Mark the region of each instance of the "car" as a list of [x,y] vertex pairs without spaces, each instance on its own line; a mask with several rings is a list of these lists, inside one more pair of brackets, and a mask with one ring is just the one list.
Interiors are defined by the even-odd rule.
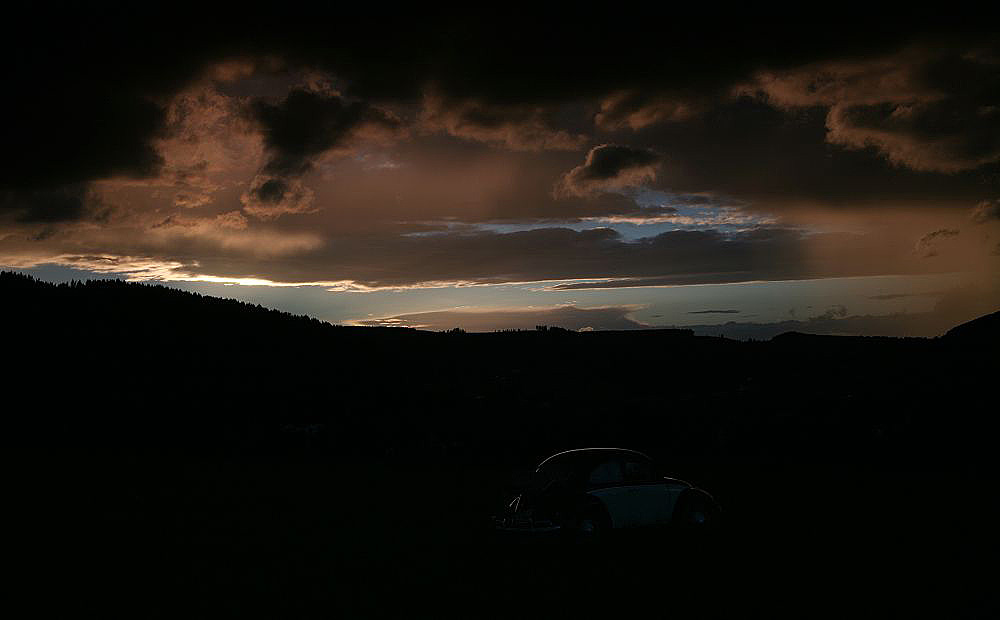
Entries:
[[722,509],[710,494],[685,481],[674,478],[658,476],[652,460],[644,454],[634,450],[615,448],[586,448],[561,452],[542,461],[535,470],[528,487],[508,504],[502,515],[493,518],[496,531],[532,534],[556,533],[575,540],[596,540],[615,530],[669,526],[707,528],[718,523]]

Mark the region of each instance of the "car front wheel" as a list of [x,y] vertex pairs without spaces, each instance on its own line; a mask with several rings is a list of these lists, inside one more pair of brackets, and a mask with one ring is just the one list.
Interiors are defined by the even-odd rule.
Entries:
[[583,510],[566,524],[571,539],[576,542],[586,543],[598,541],[605,538],[610,528],[607,516],[599,507],[589,507]]

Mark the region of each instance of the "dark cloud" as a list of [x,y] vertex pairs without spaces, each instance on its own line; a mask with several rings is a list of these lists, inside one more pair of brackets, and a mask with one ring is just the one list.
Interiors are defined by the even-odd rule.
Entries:
[[[0,168],[0,187],[30,190],[83,183],[91,180],[115,177],[146,178],[156,175],[163,160],[152,141],[162,134],[165,125],[164,108],[143,95],[109,82],[104,75],[85,84],[78,78],[53,85],[48,93],[27,93],[19,88],[8,89],[3,103],[5,161]],[[39,76],[20,76],[16,74],[5,78],[8,84],[17,84],[19,76],[28,82]]]
[[289,188],[288,183],[280,179],[269,179],[251,190],[251,195],[258,201],[268,204],[273,204],[281,202],[288,192]]
[[263,135],[267,159],[262,169],[251,182],[250,187],[241,197],[241,202],[248,213],[262,219],[273,219],[287,214],[313,212],[314,191],[301,180],[302,176],[312,170],[317,159],[327,153],[339,150],[346,153],[354,141],[364,136],[371,138],[384,137],[399,130],[403,124],[395,115],[361,101],[350,101],[326,87],[319,90],[294,88],[277,103],[258,99],[251,104],[252,114]]
[[77,220],[85,217],[91,212],[88,206],[88,194],[87,187],[81,183],[56,189],[40,190],[0,191],[0,213],[12,216],[15,221],[25,223],[51,223]]
[[854,149],[876,148],[886,156],[890,162],[922,171],[953,173],[1000,161],[1000,107],[993,106],[992,111],[983,101],[946,100],[915,103],[885,103],[836,107],[831,110],[827,120],[829,130],[828,141]]
[[[481,98],[502,104],[600,97],[619,91],[652,91],[668,93],[721,93],[749,72],[764,66],[787,67],[837,56],[880,53],[935,32],[958,38],[991,34],[986,24],[962,24],[960,33],[938,15],[919,24],[919,16],[898,16],[890,23],[827,15],[821,25],[811,16],[797,19],[785,13],[770,14],[757,8],[745,14],[687,9],[672,8],[669,18],[638,20],[626,10],[617,15],[607,11],[592,17],[545,11],[496,11],[483,21],[460,16],[438,16],[418,21],[404,15],[374,19],[356,16],[348,20],[320,20],[294,30],[300,52],[338,70],[351,83],[351,90],[367,98],[415,98],[429,81],[454,98]],[[711,37],[691,23],[712,23]],[[371,33],[378,33],[380,45],[370,45]],[[313,43],[314,37],[325,43],[325,49]]]
[[64,222],[87,216],[84,197],[89,181],[111,178],[147,179],[157,176],[163,162],[154,142],[165,133],[165,99],[195,74],[198,63],[172,45],[155,46],[155,37],[121,32],[113,45],[80,20],[61,28],[50,15],[35,20],[21,16],[17,32],[9,31],[0,44],[5,86],[0,108],[4,155],[0,169],[0,209],[16,211],[24,221]]
[[166,104],[170,97],[197,76],[208,59],[219,53],[225,45],[202,30],[198,24],[186,24],[185,34],[194,45],[177,45],[176,30],[116,24],[111,18],[90,13],[75,15],[47,12],[34,16],[20,15],[17,29],[7,33],[0,45],[4,66],[4,96],[0,101],[0,122],[3,126],[5,156],[0,167],[0,188],[15,190],[44,190],[76,186],[95,180],[119,177],[138,179],[155,177],[164,161],[155,144],[166,132]]
[[574,168],[563,176],[556,187],[557,195],[582,196],[639,186],[655,179],[662,157],[653,150],[617,145],[604,144],[592,148],[587,154],[583,164]]
[[[642,128],[671,119],[687,121],[691,101],[718,103],[739,82],[762,68],[777,71],[838,59],[885,55],[908,44],[954,48],[959,41],[970,48],[993,35],[987,25],[949,24],[939,16],[922,22],[919,17],[868,27],[853,20],[827,19],[821,29],[811,19],[799,25],[760,14],[722,19],[713,14],[713,44],[683,19],[651,20],[645,26],[626,16],[593,18],[535,15],[528,21],[518,12],[481,21],[441,16],[415,24],[411,16],[359,15],[304,18],[281,12],[267,20],[197,20],[159,15],[159,27],[137,29],[87,15],[22,20],[22,29],[4,40],[9,89],[1,105],[6,148],[16,154],[0,172],[0,186],[55,186],[116,176],[147,177],[156,173],[162,161],[154,143],[164,128],[164,103],[214,63],[235,58],[268,59],[275,74],[313,67],[333,75],[346,98],[296,94],[291,100],[257,109],[265,115],[274,152],[269,172],[284,174],[307,167],[310,158],[334,145],[347,126],[373,109],[370,102],[415,104],[431,83],[460,119],[458,125],[490,141],[513,145],[568,145],[579,139],[580,130],[568,130],[569,142],[549,125],[549,111],[567,102],[600,101],[599,125]],[[947,66],[928,66],[925,79],[948,92],[978,84],[984,98],[995,81],[976,79],[967,60],[958,73]],[[174,32],[185,31],[185,45],[177,46]],[[972,147],[970,152],[988,152],[991,146]],[[842,36],[847,25],[853,36]]]
[[[909,252],[911,245],[857,235],[834,234],[806,235],[794,230],[751,231],[727,235],[716,231],[672,231],[637,241],[627,241],[612,229],[602,228],[578,232],[558,227],[502,234],[479,231],[423,236],[359,235],[334,239],[321,247],[286,260],[275,259],[262,266],[251,257],[206,257],[199,261],[198,272],[238,276],[253,268],[256,276],[284,282],[331,280],[350,280],[367,287],[409,286],[432,282],[492,283],[568,279],[610,278],[598,282],[553,284],[553,290],[737,282],[766,279],[791,279],[845,275],[869,275],[881,273],[886,264],[867,261],[873,244],[912,259],[919,266],[924,264]],[[889,267],[898,274],[914,270],[913,265],[898,262]],[[838,259],[844,251],[859,256],[853,264]]]
[[314,205],[314,192],[309,188],[298,178],[276,178],[259,175],[251,181],[248,191],[241,196],[240,201],[244,209],[248,214],[264,220],[274,219],[287,214],[316,212]]
[[[349,101],[333,92],[315,92],[298,88],[290,91],[280,103],[257,101],[252,106],[254,116],[260,125],[269,156],[263,170],[266,174],[278,176],[299,176],[310,170],[315,158],[336,147],[341,146],[356,132],[365,128],[381,128],[392,130],[399,127],[400,121],[389,113],[359,101]],[[275,187],[267,180],[262,186]]]
[[826,141],[852,149],[875,149],[893,164],[921,171],[953,173],[1000,161],[1000,74],[997,57],[989,51],[970,46],[965,48],[909,47],[890,55],[858,59],[842,59],[779,71],[761,71],[746,91],[755,91],[768,101],[785,109],[826,107]]
[[985,192],[993,194],[1000,183],[1000,165],[993,163],[976,169],[944,174],[936,174],[896,165],[866,150],[846,149],[828,142],[827,113],[822,107],[798,107],[790,111],[755,98],[746,96],[720,101],[690,121],[657,125],[640,134],[645,144],[663,145],[670,164],[662,166],[653,186],[674,193],[712,192],[737,198],[762,210],[789,210],[812,206],[843,208],[885,209],[901,206],[932,209],[947,208],[964,209],[982,199]]
[[660,162],[660,156],[649,150],[616,145],[601,145],[589,151],[584,165],[575,176],[581,181],[608,181],[619,178],[622,174],[631,169],[648,167]]

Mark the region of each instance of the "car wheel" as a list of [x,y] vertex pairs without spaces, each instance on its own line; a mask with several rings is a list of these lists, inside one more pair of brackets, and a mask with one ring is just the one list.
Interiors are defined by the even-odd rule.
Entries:
[[587,543],[595,542],[605,538],[610,527],[606,514],[600,507],[592,506],[584,509],[567,524],[571,539],[576,542]]
[[709,496],[703,492],[697,491],[688,491],[683,494],[679,500],[674,512],[673,524],[683,527],[705,528],[716,525],[719,519],[721,511],[715,501]]

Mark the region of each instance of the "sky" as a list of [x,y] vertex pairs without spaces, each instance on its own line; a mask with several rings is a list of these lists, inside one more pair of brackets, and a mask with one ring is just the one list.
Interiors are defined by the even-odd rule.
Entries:
[[701,14],[569,16],[508,10],[483,19],[447,14],[238,14],[216,22],[178,10],[151,23],[129,15],[120,24],[95,13],[67,15],[59,25],[37,20],[5,43],[4,161],[0,174],[0,265],[53,281],[113,276],[245,300],[337,323],[483,331],[553,325],[577,330],[688,326],[700,332],[764,338],[787,329],[834,333],[928,336],[1000,307],[1000,42],[987,23],[968,26],[931,14],[887,21],[852,18]]

